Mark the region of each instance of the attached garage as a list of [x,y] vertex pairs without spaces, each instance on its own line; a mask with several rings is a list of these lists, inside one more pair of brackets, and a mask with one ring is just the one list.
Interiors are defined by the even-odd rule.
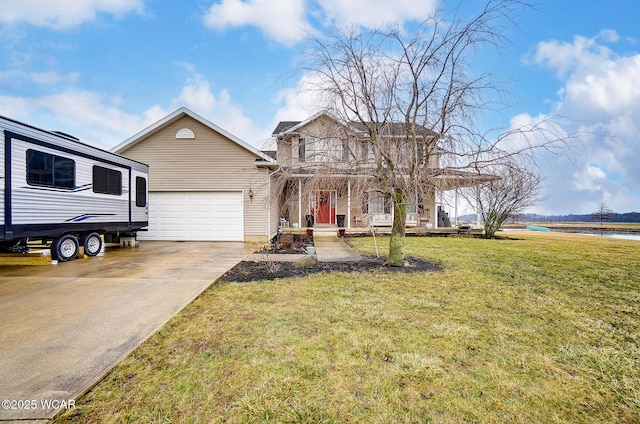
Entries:
[[214,241],[267,242],[277,234],[279,222],[277,195],[271,193],[271,180],[279,168],[277,162],[267,154],[248,144],[186,108],[181,108],[117,146],[112,151],[149,165],[148,200],[149,225],[147,231],[138,233],[139,240],[190,241]]
[[139,240],[206,241],[244,241],[244,230],[243,191],[199,191],[195,192],[149,192],[149,224],[148,231],[139,233]]

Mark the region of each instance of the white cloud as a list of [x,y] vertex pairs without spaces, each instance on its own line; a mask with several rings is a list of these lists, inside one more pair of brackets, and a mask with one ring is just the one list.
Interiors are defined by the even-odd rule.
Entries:
[[55,130],[64,132],[79,138],[82,142],[107,149],[116,145],[147,126],[158,120],[169,112],[158,110],[157,106],[151,108],[139,116],[124,112],[102,95],[94,92],[78,90],[73,90],[45,96],[24,98],[9,97],[5,96],[0,97],[0,114],[48,130]]
[[596,166],[588,165],[578,172],[574,173],[575,183],[575,188],[579,190],[602,190],[602,183],[606,182],[607,175],[602,169]]
[[562,78],[569,72],[579,68],[584,68],[588,69],[595,65],[604,61],[611,57],[613,53],[611,49],[598,43],[600,40],[614,42],[618,40],[617,34],[614,31],[606,30],[599,33],[596,37],[588,38],[581,36],[575,36],[573,42],[562,42],[554,40],[539,42],[533,55],[524,59],[526,63],[542,65],[556,72],[558,76]]
[[58,29],[74,27],[84,22],[95,20],[98,14],[104,13],[119,16],[132,12],[143,13],[143,0],[66,0],[62,1],[42,0],[0,0],[0,22],[7,24],[12,24],[24,22],[37,26],[49,27]]
[[315,77],[305,73],[298,81],[296,86],[286,88],[278,92],[273,100],[274,103],[280,105],[274,117],[274,125],[281,121],[288,121],[303,120],[318,112],[322,103],[314,88],[316,85]]
[[286,45],[291,45],[304,38],[306,25],[305,14],[305,0],[224,0],[213,4],[205,15],[204,20],[206,26],[213,29],[222,30],[233,27],[252,25],[261,29],[267,38],[275,40]]
[[[244,140],[259,147],[264,141],[265,136],[271,129],[258,128],[253,121],[244,114],[242,108],[234,103],[229,92],[223,88],[219,93],[214,93],[208,80],[191,66],[186,66],[183,62],[182,66],[193,74],[184,84],[177,96],[170,100],[170,111],[158,105],[151,105],[139,115],[126,112],[121,108],[125,102],[120,94],[107,95],[91,91],[73,89],[60,91],[55,94],[31,97],[20,97],[0,96],[0,115],[19,120],[34,126],[49,130],[57,130],[73,135],[86,143],[108,149],[118,144],[164,117],[179,107],[186,106],[227,131]],[[61,78],[55,74],[46,74],[39,77],[42,83],[55,82]],[[71,79],[74,74],[70,74],[66,79]]]
[[437,1],[431,0],[417,2],[413,0],[398,0],[391,2],[387,0],[318,0],[322,13],[326,18],[327,24],[342,27],[354,25],[370,28],[382,27],[391,24],[408,21],[423,20],[432,15],[437,6]]
[[[234,103],[228,90],[222,89],[217,95],[213,93],[211,85],[202,74],[196,73],[188,79],[178,96],[171,100],[173,110],[185,106],[232,134],[251,144],[258,145],[265,134],[265,130],[257,127],[253,121],[245,115],[241,107]],[[186,68],[195,72],[195,66]]]
[[640,57],[638,53],[619,55],[611,48],[602,44],[616,42],[620,39],[614,31],[604,31],[594,38],[574,37],[572,44],[553,41],[539,43],[534,62],[545,66],[563,76],[563,86],[553,108],[553,113],[572,118],[571,130],[580,133],[580,153],[574,162],[561,161],[561,166],[545,167],[545,172],[553,177],[547,183],[547,206],[567,212],[589,213],[588,207],[595,208],[604,201],[613,210],[621,212],[640,211],[640,196],[635,187],[640,187],[640,151],[637,141],[640,137]]
[[398,0],[391,2],[384,0],[318,0],[314,1],[296,0],[221,0],[215,2],[209,9],[204,18],[205,25],[210,28],[219,30],[250,25],[258,27],[266,37],[288,46],[292,45],[304,39],[307,33],[314,33],[319,30],[313,24],[330,28],[337,27],[360,26],[375,28],[397,23],[401,25],[407,21],[420,21],[425,19],[436,10],[437,0],[429,0],[416,3],[415,0]]

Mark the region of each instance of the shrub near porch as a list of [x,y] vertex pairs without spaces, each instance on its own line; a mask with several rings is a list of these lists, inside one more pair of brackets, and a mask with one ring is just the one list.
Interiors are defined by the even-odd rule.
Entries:
[[[85,421],[121,422],[427,422],[636,422],[640,408],[640,281],[640,243],[552,233],[522,235],[520,240],[489,240],[458,238],[407,238],[407,254],[439,262],[444,271],[406,274],[383,271],[371,273],[330,273],[270,282],[215,285],[147,341],[77,403],[77,408],[58,418],[57,422]],[[374,253],[372,238],[352,240],[361,252]]]

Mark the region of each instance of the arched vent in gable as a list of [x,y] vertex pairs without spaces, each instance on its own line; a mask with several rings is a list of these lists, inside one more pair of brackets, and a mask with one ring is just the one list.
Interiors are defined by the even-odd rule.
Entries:
[[195,133],[191,130],[187,128],[183,128],[177,131],[175,138],[178,139],[195,139]]

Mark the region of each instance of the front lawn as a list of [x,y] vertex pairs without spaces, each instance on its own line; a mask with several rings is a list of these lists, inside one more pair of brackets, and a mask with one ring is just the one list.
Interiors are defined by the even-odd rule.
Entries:
[[[126,359],[56,422],[147,422],[151,423],[340,422],[357,423],[440,422],[638,422],[640,415],[640,242],[553,233],[511,233],[517,240],[490,240],[466,238],[407,238],[406,254],[438,263],[443,270],[406,274],[384,271],[353,273],[325,273],[274,281],[214,285]],[[371,237],[351,241],[362,253],[375,253]],[[384,251],[389,239],[377,239]]]

